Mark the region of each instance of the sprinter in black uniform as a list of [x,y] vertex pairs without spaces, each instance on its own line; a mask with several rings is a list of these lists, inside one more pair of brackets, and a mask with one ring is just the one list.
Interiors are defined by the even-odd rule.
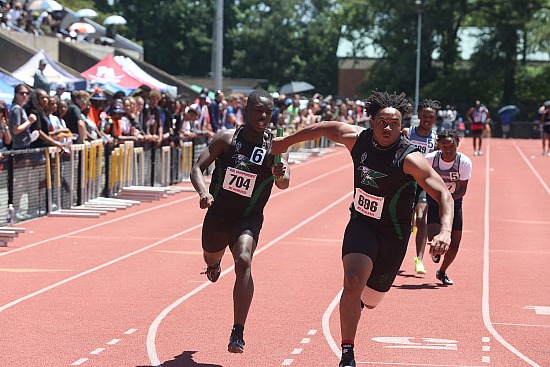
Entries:
[[344,235],[342,251],[342,259],[344,271],[344,287],[340,302],[340,319],[342,338],[342,356],[340,367],[355,366],[353,347],[362,307],[373,308],[382,301],[384,294],[390,289],[404,258],[411,230],[411,219],[415,197],[416,181],[440,204],[441,223],[440,232],[433,237],[433,251],[442,254],[446,252],[450,243],[451,225],[453,217],[453,204],[451,196],[440,177],[427,162],[422,153],[401,134],[402,115],[408,111],[407,101],[403,92],[399,95],[376,91],[367,99],[366,112],[372,118],[371,129],[338,122],[323,122],[309,126],[287,137],[274,139],[271,152],[275,154],[285,151],[292,145],[302,141],[317,139],[324,136],[347,147],[351,154],[354,166],[354,198],[350,208],[351,216]]
[[[222,130],[216,134],[207,149],[202,152],[191,173],[191,180],[200,197],[200,207],[204,209],[208,208],[203,224],[202,235],[203,256],[207,266],[205,273],[210,282],[217,282],[221,272],[221,260],[228,245],[234,258],[236,279],[233,291],[234,313],[234,323],[229,342],[228,351],[234,353],[242,353],[244,347],[243,330],[254,292],[254,287],[251,271],[252,258],[257,245],[264,217],[263,210],[270,196],[273,183],[280,189],[288,189],[290,174],[287,161],[288,154],[282,154],[281,163],[275,164],[271,149],[273,135],[268,128],[274,105],[273,99],[267,91],[259,89],[250,93],[245,110],[245,124],[234,130]],[[208,190],[202,173],[215,161],[216,166]]]

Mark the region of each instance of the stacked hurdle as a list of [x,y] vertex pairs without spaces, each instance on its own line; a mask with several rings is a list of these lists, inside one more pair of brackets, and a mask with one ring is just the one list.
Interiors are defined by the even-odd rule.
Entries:
[[0,227],[0,247],[6,247],[8,242],[12,242],[14,238],[18,237],[19,233],[23,233],[25,232],[25,228],[8,227]]
[[[123,185],[126,181],[130,168],[125,169],[132,157],[127,152],[133,150],[133,143],[126,145],[122,148],[115,148],[110,156],[111,162],[110,168],[106,168],[104,158],[105,152],[103,141],[98,139],[90,142],[72,145],[70,152],[70,165],[71,169],[69,183],[70,208],[62,208],[61,203],[60,161],[58,148],[49,148],[46,160],[47,176],[48,202],[51,203],[52,181],[51,177],[55,174],[57,195],[57,210],[51,210],[53,205],[49,204],[50,216],[79,217],[97,217],[121,209],[125,209],[139,203],[138,201],[113,199],[101,197],[102,189],[102,179],[104,175],[105,169],[109,169],[111,179],[109,189],[113,190]],[[74,205],[74,187],[78,180],[79,194],[79,204]],[[50,163],[52,155],[55,159],[55,171],[53,174]],[[78,179],[74,175],[77,162],[77,156],[79,156],[79,162]]]

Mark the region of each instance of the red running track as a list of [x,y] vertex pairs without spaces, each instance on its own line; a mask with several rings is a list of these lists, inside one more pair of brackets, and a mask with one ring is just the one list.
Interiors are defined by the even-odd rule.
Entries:
[[[222,277],[215,285],[205,281],[200,244],[200,232],[204,211],[199,209],[196,193],[181,193],[154,203],[146,203],[95,219],[50,217],[25,223],[26,233],[0,252],[0,366],[39,366],[164,367],[338,366],[339,340],[338,302],[342,281],[340,242],[347,221],[352,185],[351,159],[344,148],[333,148],[334,152],[292,167],[291,189],[275,192],[266,209],[266,219],[253,264],[256,291],[245,331],[246,348],[240,356],[225,351],[232,322],[232,289],[234,276],[229,255],[224,256]],[[473,157],[470,139],[459,148],[473,159],[474,169],[464,204],[464,235],[458,256],[448,272],[456,284],[445,288],[435,278],[436,265],[426,260],[427,275],[416,276],[413,264],[413,240],[396,282],[382,304],[374,310],[364,310],[356,341],[357,366],[436,366],[455,367],[550,366],[550,250],[548,246],[550,235],[550,158],[540,156],[540,140],[484,140],[484,156]]]

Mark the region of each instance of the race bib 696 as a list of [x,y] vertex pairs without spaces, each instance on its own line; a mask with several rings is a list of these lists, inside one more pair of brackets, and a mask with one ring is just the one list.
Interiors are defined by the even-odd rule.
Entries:
[[376,219],[380,219],[383,210],[384,198],[369,194],[365,192],[359,188],[356,188],[355,191],[354,202],[354,206],[355,210],[364,215]]

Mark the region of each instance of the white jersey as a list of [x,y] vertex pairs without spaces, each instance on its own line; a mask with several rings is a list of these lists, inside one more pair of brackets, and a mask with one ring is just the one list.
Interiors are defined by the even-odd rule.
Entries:
[[441,159],[441,151],[438,150],[430,153],[425,156],[427,160],[437,173],[441,176],[450,192],[453,193],[460,187],[460,181],[465,181],[471,179],[472,167],[472,162],[464,153],[457,152],[455,160],[451,162],[447,162]]

